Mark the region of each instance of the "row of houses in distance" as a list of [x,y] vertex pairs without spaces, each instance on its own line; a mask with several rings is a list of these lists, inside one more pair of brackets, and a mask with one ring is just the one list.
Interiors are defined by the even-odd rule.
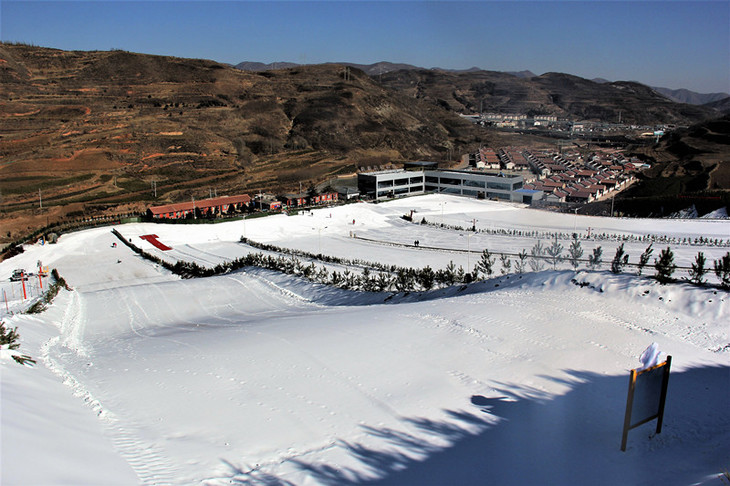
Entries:
[[500,113],[486,112],[477,114],[463,114],[459,116],[476,124],[500,128],[525,130],[536,129],[549,129],[568,133],[592,133],[631,132],[647,138],[660,137],[668,130],[677,128],[673,125],[641,125],[621,123],[620,114],[615,123],[586,120],[573,120],[548,114],[538,115],[530,115],[518,113]]
[[436,163],[426,162],[406,163],[403,169],[396,169],[362,172],[358,176],[358,188],[363,195],[376,199],[420,194],[430,192],[455,194],[474,197],[542,205],[557,203],[585,203],[599,199],[612,192],[622,190],[635,180],[635,173],[646,164],[636,159],[627,159],[619,152],[599,153],[583,156],[577,152],[553,153],[545,151],[532,151],[525,148],[507,147],[496,150],[489,147],[481,147],[478,152],[464,155],[461,160],[469,166],[467,170],[450,170],[438,169]]
[[624,189],[635,180],[635,174],[644,164],[634,159],[628,161],[621,153],[605,154],[593,154],[585,158],[577,154],[534,153],[524,149],[520,154],[527,162],[532,172],[537,175],[537,179],[525,185],[525,189],[537,190],[543,193],[542,199],[547,203],[588,203]]

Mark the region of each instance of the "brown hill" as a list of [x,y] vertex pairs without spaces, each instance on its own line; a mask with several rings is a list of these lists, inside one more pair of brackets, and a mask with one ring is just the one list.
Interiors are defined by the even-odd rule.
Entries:
[[[220,193],[263,190],[284,191],[315,183],[335,174],[354,172],[356,165],[379,165],[405,159],[445,160],[448,154],[458,154],[465,145],[478,143],[477,130],[445,109],[387,90],[359,70],[333,65],[309,66],[258,73],[245,72],[210,61],[135,54],[123,51],[71,52],[20,45],[0,44],[0,118],[4,130],[0,136],[0,188],[5,222],[19,211],[40,206],[39,195],[45,209],[63,206],[68,210],[80,211],[101,205],[160,203],[207,195],[211,188]],[[153,195],[152,184],[156,182],[157,198]]]
[[672,102],[646,86],[632,82],[599,83],[568,74],[550,73],[530,78],[514,76],[506,73],[489,71],[453,72],[434,70],[402,70],[382,75],[382,84],[418,99],[423,99],[455,112],[474,113],[479,111],[505,113],[519,113],[531,115],[553,115],[575,120],[590,120],[617,123],[620,119],[623,123],[644,125],[665,124],[688,125],[716,115],[715,111],[709,108]]
[[672,132],[661,139],[659,144],[652,148],[644,149],[642,153],[657,162],[651,170],[645,172],[646,179],[680,179],[684,181],[679,190],[683,192],[692,192],[712,190],[730,190],[730,114],[720,118],[706,121]]
[[730,207],[730,115],[705,121],[686,128],[677,130],[663,137],[657,145],[637,147],[633,149],[634,154],[652,163],[652,168],[639,173],[639,182],[616,197],[616,210],[629,215],[638,216],[665,216],[694,206],[701,215],[723,207]]

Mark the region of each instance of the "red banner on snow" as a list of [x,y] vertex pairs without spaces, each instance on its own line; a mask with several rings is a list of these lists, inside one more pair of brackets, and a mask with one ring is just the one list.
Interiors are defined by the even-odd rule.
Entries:
[[157,239],[159,237],[156,235],[142,235],[144,236],[140,236],[140,238],[147,241],[153,245],[157,248],[163,251],[167,251],[172,249],[173,248],[167,246],[162,243]]

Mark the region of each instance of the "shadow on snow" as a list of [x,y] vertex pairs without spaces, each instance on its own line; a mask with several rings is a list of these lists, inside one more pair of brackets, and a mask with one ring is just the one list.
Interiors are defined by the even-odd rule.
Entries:
[[[569,391],[560,396],[549,396],[538,390],[500,383],[489,394],[494,396],[474,395],[470,397],[471,410],[447,411],[448,421],[437,421],[421,418],[404,418],[404,428],[417,433],[387,428],[363,427],[366,434],[386,445],[378,450],[354,443],[340,443],[362,466],[356,469],[292,458],[292,463],[318,484],[337,485],[368,484],[372,485],[553,484],[584,484],[601,485],[662,483],[673,484],[719,483],[718,474],[730,466],[730,416],[726,408],[730,402],[730,366],[710,366],[671,373],[662,434],[655,434],[656,420],[630,431],[627,452],[619,451],[629,376],[609,376],[583,371],[568,371],[568,379],[549,378],[569,387]],[[229,462],[231,481],[248,484],[281,485],[292,483],[261,471],[243,471]],[[439,440],[423,440],[424,434]]]

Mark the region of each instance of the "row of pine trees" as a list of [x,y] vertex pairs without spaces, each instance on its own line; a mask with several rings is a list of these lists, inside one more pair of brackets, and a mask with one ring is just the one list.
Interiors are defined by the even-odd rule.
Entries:
[[[194,262],[178,261],[173,264],[145,252],[134,245],[113,229],[121,240],[136,252],[185,278],[203,277],[223,274],[246,267],[257,267],[300,276],[314,282],[346,289],[374,292],[387,291],[424,291],[488,279],[498,272],[502,275],[544,270],[548,266],[555,270],[560,263],[566,263],[576,270],[584,264],[590,269],[599,269],[604,265],[602,247],[596,247],[586,259],[579,239],[576,234],[566,250],[556,236],[551,245],[545,246],[540,240],[528,251],[523,249],[519,254],[493,254],[487,249],[483,250],[473,269],[465,269],[451,261],[444,269],[434,269],[429,266],[419,269],[311,253],[258,243],[241,237],[241,242],[260,250],[210,268],[199,265]],[[699,252],[688,273],[687,281],[700,286],[707,285],[707,275],[713,270],[723,289],[730,289],[730,252],[720,259],[714,261],[711,269],[703,253]],[[638,263],[631,264],[622,242],[617,249],[609,268],[612,272],[619,275],[632,265],[640,276],[649,265],[654,251],[651,243],[640,256]],[[675,281],[674,275],[677,268],[671,248],[667,247],[653,260],[654,278],[663,284]]]

